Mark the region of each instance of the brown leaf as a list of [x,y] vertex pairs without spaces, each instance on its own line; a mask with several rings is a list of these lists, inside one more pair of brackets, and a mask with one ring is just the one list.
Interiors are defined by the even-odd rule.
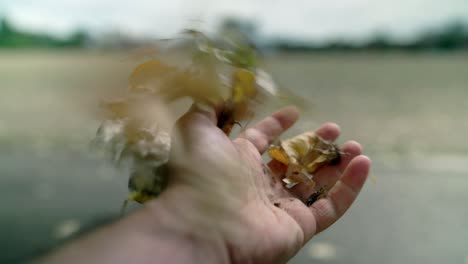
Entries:
[[288,166],[285,181],[289,186],[299,183],[305,183],[314,186],[313,175],[320,168],[331,163],[340,157],[340,152],[338,148],[335,144],[324,140],[318,136],[313,132],[306,132],[292,138],[282,141],[278,146],[274,145],[270,147],[268,152],[271,158],[276,160]]

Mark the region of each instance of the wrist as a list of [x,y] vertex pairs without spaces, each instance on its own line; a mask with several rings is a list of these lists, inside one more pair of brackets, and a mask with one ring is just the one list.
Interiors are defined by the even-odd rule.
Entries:
[[[201,228],[197,225],[195,221],[190,221],[186,216],[178,214],[179,210],[183,212],[183,209],[175,210],[170,205],[174,206],[173,201],[167,204],[167,200],[157,198],[147,203],[141,214],[145,215],[142,224],[152,227],[146,231],[147,239],[145,243],[152,243],[156,254],[162,257],[162,263],[229,263],[228,251],[221,234],[215,230],[200,232]],[[190,214],[189,211],[184,213]]]
[[41,259],[34,261],[40,263],[167,263],[228,263],[226,249],[219,236],[200,236],[198,232],[194,232],[192,227],[188,225],[182,225],[181,221],[175,218],[173,213],[168,210],[161,202],[155,200],[141,210],[135,212],[110,225],[104,226],[95,232],[71,242]]

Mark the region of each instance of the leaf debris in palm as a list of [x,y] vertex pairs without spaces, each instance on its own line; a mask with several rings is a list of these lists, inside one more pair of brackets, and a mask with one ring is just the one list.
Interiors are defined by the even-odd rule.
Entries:
[[329,164],[333,165],[340,162],[341,154],[339,149],[334,143],[324,140],[313,132],[306,132],[292,138],[282,141],[277,145],[271,145],[268,151],[270,157],[275,160],[287,166],[286,176],[283,180],[287,188],[291,188],[297,184],[302,183],[306,184],[312,188],[317,184],[313,179],[314,173],[322,167]]

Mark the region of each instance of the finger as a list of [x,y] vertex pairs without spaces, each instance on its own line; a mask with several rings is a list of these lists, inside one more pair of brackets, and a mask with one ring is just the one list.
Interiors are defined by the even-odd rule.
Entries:
[[238,137],[244,138],[250,141],[257,149],[261,153],[265,152],[271,143],[279,136],[294,124],[297,120],[299,116],[299,112],[297,108],[293,106],[290,106],[283,108],[258,123],[254,126],[248,129]]
[[[316,190],[324,186],[330,188],[335,185],[345,169],[347,168],[352,159],[361,154],[362,150],[361,146],[358,142],[354,141],[348,141],[343,145],[342,150],[344,153],[340,163],[336,166],[326,166],[318,171],[314,176],[314,181],[316,181],[317,185],[315,189]],[[306,195],[310,196],[312,193]]]
[[341,178],[330,191],[328,197],[324,199],[321,199],[314,203],[310,208],[315,217],[317,226],[317,232],[320,232],[327,228],[339,219],[348,209],[356,198],[362,187],[368,175],[370,167],[370,161],[368,157],[360,155],[354,158],[345,170]]
[[341,173],[342,172],[344,171],[351,161],[355,157],[361,154],[362,152],[362,147],[358,142],[354,141],[349,141],[345,143],[341,149],[343,153],[341,155],[342,157],[340,162],[338,165],[338,169]]
[[329,141],[334,141],[339,137],[341,130],[339,126],[337,124],[333,123],[326,123],[322,125],[314,132],[323,139]]
[[316,224],[314,220],[314,216],[311,212],[306,206],[303,202],[296,198],[288,197],[281,197],[272,201],[274,208],[273,210],[282,210],[286,212],[300,227],[302,229],[303,243],[306,243],[316,232]]

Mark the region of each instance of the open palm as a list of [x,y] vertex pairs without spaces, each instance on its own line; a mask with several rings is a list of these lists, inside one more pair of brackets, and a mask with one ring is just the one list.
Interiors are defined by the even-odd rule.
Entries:
[[[179,120],[179,126],[185,138],[184,144],[189,146],[190,152],[206,166],[213,165],[218,162],[210,153],[215,150],[232,155],[233,159],[240,155],[243,163],[248,164],[251,171],[246,192],[242,192],[244,202],[241,210],[243,230],[235,236],[222,238],[232,263],[284,263],[301,249],[303,245],[315,235],[327,228],[341,217],[356,198],[366,179],[370,168],[370,160],[361,154],[361,147],[357,142],[349,141],[341,147],[345,154],[337,166],[327,166],[319,170],[314,177],[318,187],[326,186],[329,191],[328,196],[313,203],[309,208],[303,202],[315,191],[300,184],[287,190],[281,180],[285,172],[284,166],[274,161],[264,166],[262,155],[271,143],[296,122],[299,114],[295,107],[286,107],[266,118],[244,132],[238,138],[231,140],[216,126],[216,114],[197,109],[193,109]],[[316,133],[325,140],[334,141],[340,133],[338,125],[327,123],[317,129]],[[170,197],[172,192],[178,186],[170,185],[166,196]]]

